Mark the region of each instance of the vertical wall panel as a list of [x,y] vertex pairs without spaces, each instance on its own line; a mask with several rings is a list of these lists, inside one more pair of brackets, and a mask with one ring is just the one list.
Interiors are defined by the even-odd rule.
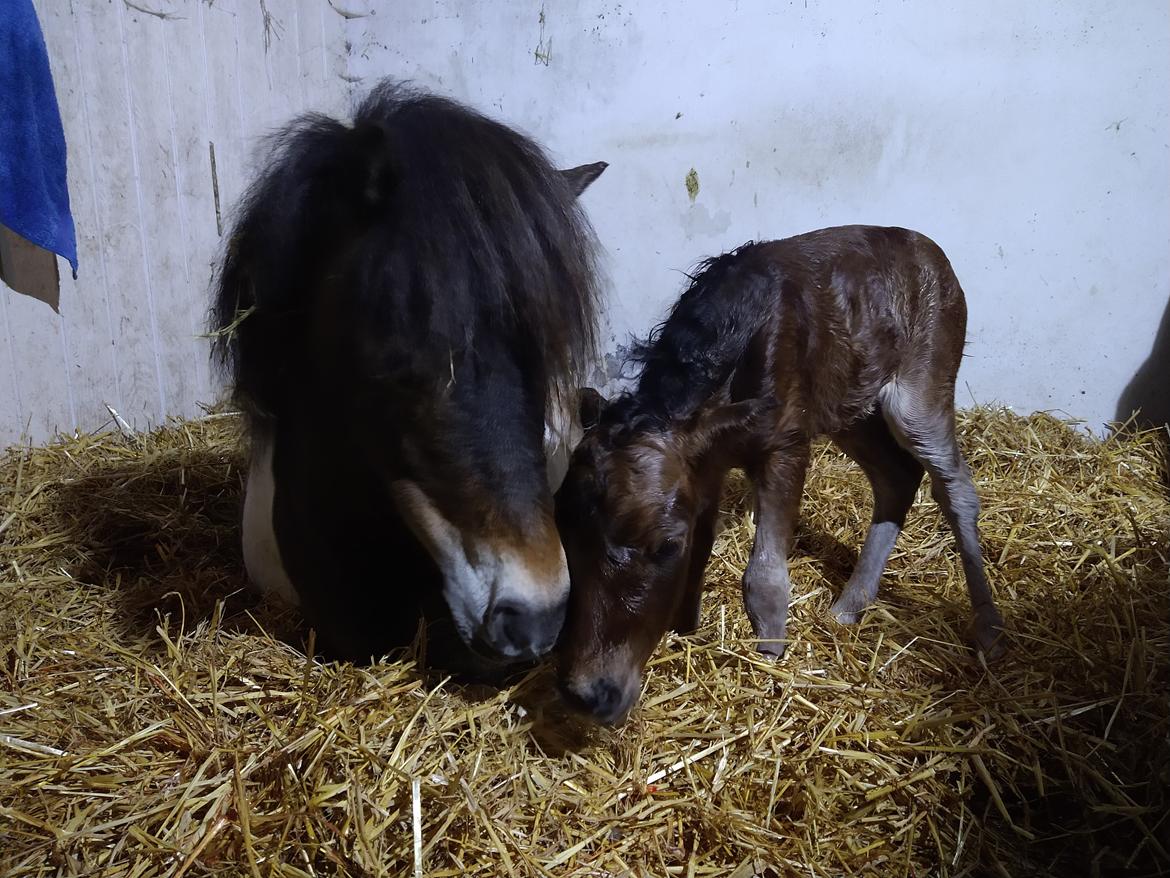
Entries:
[[[244,142],[245,125],[241,96],[245,88],[260,87],[258,82],[245,83],[238,68],[238,12],[233,4],[218,3],[213,5],[199,4],[205,60],[204,83],[210,116],[209,144],[214,144],[215,174],[219,197],[223,232],[228,230],[230,212],[238,200],[245,186],[244,173],[244,157],[250,146],[255,149],[255,141]],[[253,129],[254,138],[260,134],[260,129]]]
[[200,337],[206,332],[207,299],[201,292],[209,288],[219,241],[215,217],[215,208],[206,131],[206,104],[201,86],[203,52],[198,19],[191,14],[179,27],[162,29],[170,135],[170,149],[178,211],[177,220],[179,233],[188,246],[177,249],[181,262],[183,295],[177,304],[176,326],[187,338],[183,348],[198,402],[211,399],[212,385],[206,340]]
[[62,268],[60,313],[0,287],[0,447],[25,434],[40,442],[59,430],[99,428],[110,421],[107,404],[135,428],[148,428],[170,415],[192,415],[220,393],[209,366],[205,326],[211,277],[233,210],[249,180],[261,135],[307,108],[342,115],[349,109],[344,20],[325,0],[217,0],[213,3],[158,0],[129,4],[121,0],[36,1],[54,75],[68,147],[70,193],[78,238],[80,273],[76,281]]
[[[120,415],[133,427],[147,427],[164,410],[159,351],[156,345],[140,211],[138,205],[142,181],[136,166],[136,140],[131,113],[128,72],[117,4],[75,3],[74,22],[80,54],[80,69],[76,71],[89,102],[88,126],[94,153],[94,190],[97,207],[96,229],[106,268],[113,333],[121,391]],[[93,295],[97,279],[96,264],[81,264],[77,295]],[[80,140],[76,120],[65,120],[70,162],[77,152],[72,145]]]
[[[69,188],[82,270],[76,282],[64,261],[58,261],[61,287],[60,312],[67,339],[67,370],[73,391],[77,424],[91,427],[102,424],[110,417],[106,406],[123,409],[117,353],[109,297],[107,258],[97,204],[98,186],[104,184],[98,174],[90,123],[92,98],[79,74],[81,59],[81,38],[68,4],[55,4],[39,13],[49,46],[58,102],[67,133]],[[42,320],[44,315],[30,315],[35,320]]]
[[70,388],[65,367],[65,353],[61,328],[62,318],[43,302],[0,286],[0,295],[5,297],[3,318],[11,330],[11,357],[14,362],[19,411],[15,417],[5,414],[1,423],[4,429],[14,434],[11,439],[21,438],[27,429],[27,436],[36,439],[72,429],[73,423]]
[[129,111],[130,154],[135,180],[133,203],[127,206],[140,240],[142,264],[142,292],[135,298],[146,307],[153,342],[161,413],[190,410],[195,402],[188,391],[188,371],[182,359],[190,345],[190,334],[175,326],[175,318],[185,293],[180,261],[176,266],[179,241],[179,206],[174,184],[175,169],[171,157],[169,116],[163,46],[163,29],[182,25],[115,3]]
[[[312,78],[313,89],[306,96],[313,109],[339,108],[340,112],[347,114],[352,108],[352,102],[357,84],[349,69],[351,45],[349,37],[353,23],[337,15],[331,5],[323,6],[317,3],[315,14],[311,12],[306,16],[305,31],[314,30],[319,40],[319,48],[311,55],[309,68]],[[344,26],[338,28],[338,18]]]
[[24,416],[19,391],[18,373],[8,311],[8,300],[11,293],[0,283],[0,429],[11,443],[23,434]]

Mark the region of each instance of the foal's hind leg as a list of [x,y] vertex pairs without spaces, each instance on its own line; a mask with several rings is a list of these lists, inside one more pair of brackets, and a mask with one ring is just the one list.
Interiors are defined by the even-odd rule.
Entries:
[[758,652],[781,657],[786,649],[786,624],[791,591],[787,560],[809,460],[809,442],[801,440],[774,453],[748,472],[756,492],[756,532],[749,562],[743,578],[743,591],[746,610],[758,640]]
[[832,436],[835,443],[860,465],[870,482],[874,496],[873,515],[856,565],[848,583],[830,611],[841,624],[853,624],[859,620],[861,612],[873,602],[877,595],[880,578],[913,502],[924,471],[922,464],[897,443],[880,413],[876,412],[843,432]]
[[994,602],[985,572],[978,532],[979,501],[970,472],[956,441],[953,402],[949,394],[940,399],[936,392],[922,392],[903,383],[891,382],[881,392],[882,411],[897,441],[919,460],[930,474],[932,495],[943,511],[958,543],[967,586],[974,613],[974,638],[977,646],[989,660],[999,657],[1005,649],[1002,642],[1003,620]]

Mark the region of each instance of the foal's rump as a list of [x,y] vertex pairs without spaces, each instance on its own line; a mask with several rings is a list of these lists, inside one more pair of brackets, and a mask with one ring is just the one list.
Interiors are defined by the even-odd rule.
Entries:
[[779,241],[747,245],[736,252],[745,270],[765,279],[773,301],[771,313],[762,319],[732,382],[732,398],[771,395],[796,405],[787,408],[801,413],[801,429],[808,434],[834,433],[873,410],[881,388],[896,378],[916,383],[918,375],[928,377],[933,388],[953,387],[965,336],[966,309],[962,290],[942,249],[924,234],[901,228],[850,226],[825,229]]

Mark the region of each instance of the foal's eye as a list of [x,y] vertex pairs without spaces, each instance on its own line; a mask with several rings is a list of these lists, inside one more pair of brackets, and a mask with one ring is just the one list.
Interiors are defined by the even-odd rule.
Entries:
[[621,567],[628,563],[632,554],[632,550],[623,546],[609,546],[606,552],[606,558],[609,564],[615,567]]
[[651,560],[656,563],[666,563],[671,561],[678,557],[682,550],[683,544],[682,540],[678,539],[667,539],[662,542],[650,555]]

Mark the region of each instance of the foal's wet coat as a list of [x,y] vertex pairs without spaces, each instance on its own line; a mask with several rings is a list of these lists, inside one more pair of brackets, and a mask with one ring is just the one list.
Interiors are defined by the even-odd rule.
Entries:
[[822,230],[780,241],[750,244],[706,262],[666,319],[639,351],[642,369],[635,391],[607,404],[591,391],[584,392],[581,416],[588,427],[557,498],[557,515],[572,580],[568,618],[562,637],[561,686],[568,700],[604,723],[621,721],[637,699],[643,666],[669,626],[686,633],[697,627],[704,570],[712,548],[719,493],[728,468],[744,467],[755,488],[757,534],[743,582],[744,604],[763,653],[783,655],[791,586],[786,565],[813,438],[826,434],[863,468],[873,488],[873,518],[853,574],[831,610],[839,621],[851,624],[876,597],[879,579],[925,472],[956,538],[974,611],[975,645],[993,658],[1003,626],[985,575],[977,528],[978,498],[955,437],[954,388],[964,343],[967,313],[962,290],[943,251],[927,237],[906,229],[853,226]]

